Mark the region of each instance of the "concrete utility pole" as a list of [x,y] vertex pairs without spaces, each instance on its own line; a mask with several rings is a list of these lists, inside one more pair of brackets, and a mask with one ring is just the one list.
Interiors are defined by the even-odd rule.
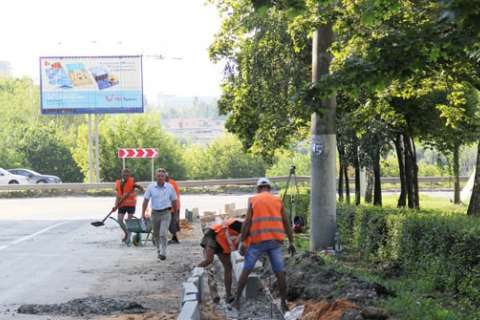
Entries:
[[[313,113],[311,120],[312,139],[311,162],[311,194],[310,199],[311,215],[311,237],[310,246],[311,250],[316,251],[330,247],[334,248],[336,225],[336,130],[335,122],[336,114],[336,98],[333,96],[323,100],[318,112]],[[316,82],[324,75],[329,74],[329,70],[332,57],[328,51],[335,38],[331,23],[320,26],[316,31],[313,36],[312,69],[312,82]]]

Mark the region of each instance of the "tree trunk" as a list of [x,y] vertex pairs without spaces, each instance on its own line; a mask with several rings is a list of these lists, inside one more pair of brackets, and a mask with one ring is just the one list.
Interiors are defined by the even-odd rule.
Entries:
[[414,176],[414,170],[413,166],[414,166],[412,159],[412,149],[410,143],[410,139],[409,135],[405,134],[403,139],[405,150],[405,179],[406,183],[407,197],[408,207],[412,209],[415,208],[415,202],[414,179],[413,174]]
[[370,167],[366,167],[366,177],[367,181],[365,193],[365,202],[368,203],[372,203],[373,188],[373,184],[374,180],[372,169]]
[[349,184],[348,169],[348,165],[346,164],[344,164],[344,173],[345,185],[346,201],[349,205],[351,200],[350,197],[350,188]]
[[467,213],[468,215],[473,216],[480,216],[480,144],[479,142],[477,149],[477,158],[475,175],[474,184]]
[[454,202],[455,204],[459,204],[461,203],[460,194],[460,190],[459,169],[459,152],[460,146],[459,144],[455,144],[453,150],[453,163],[454,183]]
[[413,137],[410,137],[411,141],[410,143],[412,147],[412,153],[413,173],[413,180],[414,186],[413,184],[414,189],[415,199],[415,209],[419,209],[420,208],[419,197],[419,192],[418,171],[418,167],[416,155],[416,148],[415,143]]
[[344,148],[338,145],[337,147],[339,156],[339,170],[338,189],[338,201],[343,203],[344,199],[343,185],[344,169],[343,171],[344,165]]
[[360,170],[360,164],[358,156],[358,146],[354,146],[354,159],[353,163],[355,170],[355,205],[360,205],[361,201],[361,191]]
[[343,179],[344,173],[342,161],[340,160],[339,176],[338,183],[338,198],[339,202],[343,202],[344,201],[343,184]]
[[382,206],[382,201],[381,184],[381,180],[380,159],[380,151],[381,150],[377,149],[373,160],[374,160],[373,164],[374,178],[374,197],[373,204],[376,206]]
[[407,193],[406,188],[405,165],[405,153],[403,143],[403,138],[402,134],[398,134],[394,141],[396,150],[399,169],[400,187],[400,195],[397,204],[397,208],[404,208],[406,205],[406,195]]

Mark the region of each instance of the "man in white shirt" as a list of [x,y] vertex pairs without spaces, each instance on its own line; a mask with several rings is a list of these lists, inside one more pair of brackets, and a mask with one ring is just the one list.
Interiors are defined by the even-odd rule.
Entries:
[[176,193],[172,185],[166,182],[166,170],[162,168],[157,170],[156,176],[157,182],[150,184],[144,195],[144,200],[142,208],[142,217],[146,219],[146,212],[148,205],[151,199],[153,231],[153,239],[157,247],[158,253],[158,257],[161,261],[166,259],[167,240],[167,232],[170,224],[171,216],[171,208],[175,208],[177,198]]

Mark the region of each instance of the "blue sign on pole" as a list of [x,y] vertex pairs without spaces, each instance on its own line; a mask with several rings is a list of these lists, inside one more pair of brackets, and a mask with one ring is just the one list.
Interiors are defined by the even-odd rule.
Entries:
[[40,57],[40,74],[41,110],[42,114],[80,114],[91,113],[95,114],[112,113],[144,113],[144,106],[142,60],[142,56],[93,56],[89,57],[73,56],[71,57]]

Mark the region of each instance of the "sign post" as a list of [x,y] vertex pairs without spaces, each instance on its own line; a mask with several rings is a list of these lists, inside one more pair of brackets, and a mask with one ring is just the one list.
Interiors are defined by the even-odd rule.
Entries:
[[125,169],[126,158],[141,159],[151,159],[151,178],[154,182],[154,164],[155,158],[157,158],[159,154],[157,149],[153,148],[120,148],[117,152],[117,157],[123,160],[122,161],[123,169]]

